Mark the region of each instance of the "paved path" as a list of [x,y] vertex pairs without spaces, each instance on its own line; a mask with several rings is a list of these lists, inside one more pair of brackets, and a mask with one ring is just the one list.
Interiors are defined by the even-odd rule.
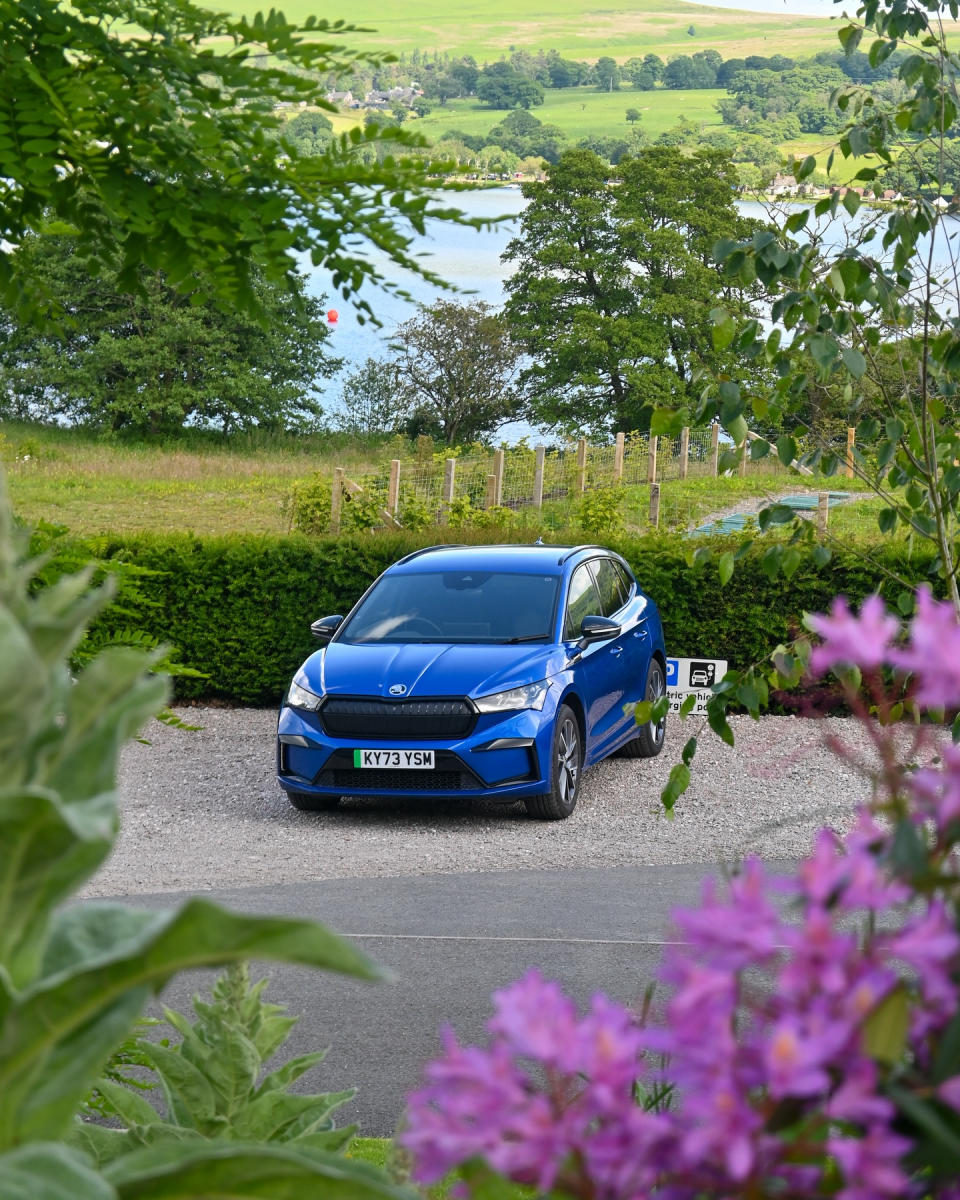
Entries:
[[[717,868],[689,865],[431,875],[369,879],[340,879],[213,892],[211,897],[241,910],[311,917],[357,939],[364,949],[396,976],[389,984],[369,985],[303,969],[272,964],[261,971],[272,979],[267,996],[302,1018],[288,1046],[290,1055],[329,1045],[327,1061],[303,1082],[311,1090],[336,1090],[355,1085],[361,1092],[341,1117],[359,1123],[365,1136],[390,1135],[396,1130],[405,1094],[417,1083],[423,1063],[437,1052],[439,1026],[448,1021],[465,1040],[480,1040],[490,1009],[490,994],[533,966],[563,983],[582,1005],[599,988],[625,1003],[638,1001],[671,935],[669,913],[675,906],[697,901],[701,880]],[[210,976],[197,973],[174,981],[163,1000],[181,1012]],[[181,897],[168,894],[129,897],[131,904],[166,908]]]

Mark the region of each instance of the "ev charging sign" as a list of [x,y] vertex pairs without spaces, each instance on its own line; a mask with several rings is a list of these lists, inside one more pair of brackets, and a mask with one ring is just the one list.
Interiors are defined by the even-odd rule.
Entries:
[[728,670],[727,660],[681,658],[667,658],[666,688],[670,701],[670,712],[678,712],[684,701],[691,693],[697,697],[692,713],[701,714],[706,711],[706,705],[712,694],[711,689],[714,683],[719,682]]

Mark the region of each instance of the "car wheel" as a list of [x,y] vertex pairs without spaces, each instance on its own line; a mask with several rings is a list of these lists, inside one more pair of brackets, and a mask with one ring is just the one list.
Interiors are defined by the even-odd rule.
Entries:
[[292,791],[288,791],[287,795],[290,802],[295,808],[301,811],[330,811],[339,807],[341,796],[321,795]]
[[543,820],[557,820],[567,818],[573,811],[577,801],[584,757],[580,728],[575,713],[568,705],[560,705],[554,724],[551,758],[551,787],[549,793],[527,798],[524,802],[529,815]]
[[[655,723],[649,722],[642,726],[637,736],[626,743],[619,752],[622,757],[633,758],[648,758],[657,756],[662,750],[665,738],[666,717]],[[645,697],[647,701],[654,702],[665,694],[665,679],[663,669],[658,660],[653,659],[648,670]]]

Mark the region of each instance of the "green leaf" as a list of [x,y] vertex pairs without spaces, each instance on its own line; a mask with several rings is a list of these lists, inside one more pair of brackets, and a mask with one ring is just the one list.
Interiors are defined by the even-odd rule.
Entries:
[[850,373],[856,378],[861,378],[864,374],[866,370],[866,361],[862,353],[854,347],[844,347],[841,352],[841,356]]
[[885,1064],[894,1065],[901,1062],[906,1048],[909,1025],[909,1004],[906,989],[899,984],[869,1013],[862,1025],[861,1039],[864,1052],[870,1057]]
[[0,1122],[21,1136],[64,1131],[113,1047],[122,1039],[150,994],[157,992],[175,972],[192,967],[218,965],[249,958],[281,959],[371,979],[381,975],[369,960],[334,934],[311,922],[233,914],[205,900],[194,899],[175,913],[128,909],[112,905],[83,905],[59,914],[53,927],[45,961],[45,976],[21,993],[7,1015],[0,1040]]
[[830,561],[832,557],[832,553],[829,547],[819,544],[814,545],[811,552],[815,565],[820,568],[826,566]]
[[726,552],[719,557],[717,565],[719,578],[721,586],[725,586],[729,581],[733,574],[734,570],[734,556],[732,552]]
[[217,1114],[217,1104],[213,1088],[204,1074],[175,1050],[156,1044],[152,1044],[141,1040],[139,1044],[140,1052],[147,1058],[160,1080],[171,1119],[178,1125],[194,1129],[205,1134],[211,1132]]
[[688,789],[691,777],[689,767],[682,762],[674,765],[671,769],[668,781],[661,793],[661,801],[666,812],[671,814],[678,798]]
[[776,442],[778,456],[782,464],[789,467],[797,456],[797,446],[794,438],[789,435],[782,435]]
[[97,1089],[105,1098],[110,1109],[128,1126],[152,1124],[159,1119],[157,1112],[142,1095],[130,1088],[102,1077],[97,1083]]
[[728,422],[726,426],[728,432],[731,437],[738,446],[743,443],[746,438],[748,430],[747,422],[742,415],[738,415]]
[[37,1142],[0,1155],[0,1195],[5,1200],[117,1200],[115,1191],[80,1155],[61,1144]]
[[685,744],[683,748],[681,757],[684,764],[689,767],[695,755],[697,747],[697,737],[691,737]]
[[816,159],[814,155],[807,155],[802,161],[794,170],[794,175],[798,183],[810,176],[816,168]]
[[707,714],[710,727],[728,746],[734,746],[734,735],[727,721],[725,710],[722,705],[711,702],[707,704]]
[[286,1145],[239,1142],[223,1143],[166,1143],[136,1151],[107,1165],[103,1177],[116,1189],[117,1200],[196,1200],[200,1197],[265,1198],[272,1200],[304,1200],[306,1196],[322,1195],[325,1200],[419,1200],[417,1193],[391,1183],[383,1173],[366,1164],[295,1143]]
[[852,216],[857,213],[861,205],[861,199],[859,195],[851,189],[847,189],[842,198],[842,203],[847,212]]
[[878,525],[881,532],[887,534],[893,531],[897,523],[897,510],[893,508],[885,508],[878,513]]
[[692,712],[695,707],[697,702],[697,698],[695,694],[691,692],[683,701],[680,706],[679,713],[680,718],[684,719]]

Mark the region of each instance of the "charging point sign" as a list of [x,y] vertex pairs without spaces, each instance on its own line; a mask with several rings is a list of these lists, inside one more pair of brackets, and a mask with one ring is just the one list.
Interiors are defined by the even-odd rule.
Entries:
[[720,681],[728,670],[727,660],[721,660],[694,658],[667,658],[666,689],[671,702],[670,712],[678,712],[684,701],[691,693],[698,697],[692,713],[704,713],[710,696],[713,684]]

